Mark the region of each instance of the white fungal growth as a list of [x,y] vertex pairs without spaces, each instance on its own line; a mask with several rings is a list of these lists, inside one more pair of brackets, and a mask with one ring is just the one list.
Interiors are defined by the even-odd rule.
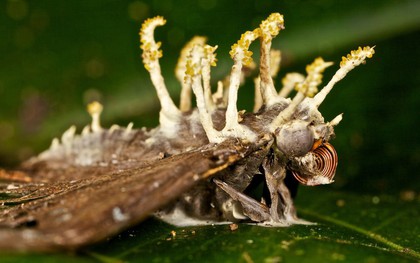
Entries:
[[134,125],[131,121],[127,126],[124,132],[125,135],[129,135],[132,131],[133,129],[133,125]]
[[256,30],[252,31],[248,31],[243,34],[238,42],[232,46],[230,54],[234,61],[231,71],[228,92],[228,100],[226,112],[226,125],[216,138],[209,138],[210,141],[214,142],[218,142],[222,141],[228,137],[233,137],[245,139],[254,142],[257,136],[245,126],[239,124],[237,104],[238,91],[241,81],[242,71],[242,67],[252,63],[252,52],[248,50],[251,43],[260,36],[260,30]]
[[61,140],[62,144],[67,145],[71,145],[72,141],[73,141],[76,130],[76,126],[72,125],[69,129],[64,132],[61,138]]
[[266,105],[271,105],[277,102],[277,92],[274,85],[272,78],[271,71],[271,55],[270,51],[271,49],[272,39],[279,34],[280,30],[284,28],[284,19],[282,15],[278,13],[273,13],[265,20],[261,22],[259,29],[261,37],[261,45],[260,52],[261,50],[260,62],[260,75],[261,81],[260,85],[261,93],[263,101]]
[[237,43],[232,46],[230,53],[231,56],[234,61],[234,64],[231,71],[229,88],[228,103],[226,113],[226,125],[224,130],[232,130],[239,127],[238,120],[237,99],[239,86],[241,81],[242,67],[244,65],[249,65],[252,61],[252,52],[248,50],[251,43],[260,36],[260,30],[255,30],[253,31],[248,31],[241,35],[241,39]]
[[[270,50],[270,74],[271,78],[272,78],[276,77],[280,69],[281,57],[281,51],[279,50]],[[261,92],[261,79],[259,75],[258,77],[254,79],[255,92],[253,113],[254,112],[256,112],[262,107],[260,106],[264,105],[264,101]],[[279,96],[275,95],[274,96],[276,102],[279,98],[280,100]],[[274,90],[275,92],[274,83],[273,85]],[[270,102],[274,103],[274,100]]]
[[284,123],[290,120],[291,116],[295,113],[296,109],[301,102],[307,97],[313,97],[316,92],[318,91],[317,87],[321,82],[322,78],[322,74],[326,68],[332,65],[332,62],[326,62],[321,58],[317,58],[314,62],[306,67],[307,76],[303,82],[296,83],[295,88],[298,91],[292,101],[286,109],[280,113],[278,117],[272,122],[271,126],[271,130],[274,131],[278,127]]
[[279,92],[278,96],[280,97],[287,98],[290,93],[296,86],[297,84],[302,83],[305,79],[304,75],[294,72],[295,73],[290,73],[286,74],[284,78],[282,80],[282,88]]
[[[297,85],[298,92],[286,109],[281,112],[278,116],[271,124],[270,130],[273,131],[282,124],[290,120],[291,117],[295,112],[298,106],[303,102],[305,98],[313,96],[322,78],[322,74],[326,67],[327,67],[333,64],[330,62],[324,62],[321,58],[317,58],[311,65],[308,65],[307,70],[308,75],[302,84]],[[347,73],[357,66],[365,62],[365,58],[370,58],[374,53],[374,49],[369,47],[361,48],[359,46],[359,49],[350,53],[347,57],[343,57],[342,61],[340,64],[340,68],[329,82],[314,98],[305,100],[305,104],[307,104],[309,108],[318,108],[328,94],[336,83],[343,78],[344,78]]]
[[109,129],[109,133],[111,134],[115,131],[121,128],[120,127],[120,126],[116,124],[113,124]]
[[364,64],[366,59],[372,57],[374,53],[374,47],[367,46],[363,48],[359,47],[357,50],[350,51],[352,52],[346,56],[348,57],[342,57],[342,61],[340,63],[340,68],[335,74],[327,85],[314,97],[313,102],[318,108],[337,82],[344,78],[347,74],[349,72],[357,66]]
[[206,38],[201,36],[195,36],[185,45],[181,51],[175,71],[175,74],[182,87],[180,97],[180,111],[185,112],[191,110],[191,85],[185,81],[187,60],[192,48],[196,45],[204,46],[206,42]]
[[280,69],[281,61],[281,52],[280,50],[272,49],[270,51],[270,75],[273,79],[274,78],[277,76]]
[[88,125],[86,126],[82,129],[81,135],[84,136],[88,135],[90,133],[91,129],[92,128]]
[[162,51],[159,49],[162,43],[154,41],[154,31],[156,27],[164,25],[167,21],[162,17],[158,16],[146,20],[143,24],[139,33],[140,37],[141,46],[140,46],[143,51],[142,57],[145,68],[149,71],[152,82],[156,90],[161,106],[160,123],[164,131],[174,131],[174,122],[177,123],[180,117],[180,110],[176,107],[169,94],[165,84],[163,76],[162,76],[159,62],[159,58],[162,57]]
[[[191,85],[193,91],[196,97],[197,109],[198,107],[200,121],[209,139],[218,137],[218,131],[214,130],[213,123],[211,113],[211,108],[208,104],[209,102],[206,96],[204,88],[202,82],[202,75],[204,66],[210,65],[208,60],[206,60],[206,53],[205,48],[201,45],[197,44],[192,47],[186,61],[185,82]],[[206,73],[210,75],[210,70]]]
[[210,79],[211,79],[210,75],[212,66],[216,66],[217,61],[215,52],[218,47],[219,46],[215,46],[205,45],[204,48],[204,56],[201,60],[202,72],[202,78],[204,93],[204,98],[206,102],[207,108],[211,111],[213,111],[216,107],[216,106],[213,101],[211,88],[210,83]]
[[321,185],[330,184],[334,182],[334,180],[331,180],[331,179],[324,176],[314,176],[307,181],[306,185],[311,186]]
[[187,215],[182,208],[176,207],[174,207],[176,208],[169,212],[165,211],[158,211],[154,213],[154,215],[163,221],[169,224],[180,227],[191,226],[215,225],[229,224],[232,222],[229,222],[209,220],[200,219]]
[[318,86],[321,84],[323,75],[322,75],[326,68],[334,64],[331,62],[326,62],[321,58],[320,57],[315,59],[313,63],[309,64],[306,68],[307,76],[303,82],[297,83],[295,89],[305,97],[313,97],[318,91]]
[[51,150],[55,150],[56,149],[60,146],[60,142],[58,138],[54,138],[51,143],[51,145],[49,149]]
[[341,116],[344,114],[340,114],[338,115],[332,120],[328,123],[330,126],[337,126],[341,121],[343,117]]
[[114,221],[119,222],[128,220],[131,217],[127,214],[124,214],[121,209],[120,207],[114,207],[112,211],[112,216],[114,220]]
[[102,129],[100,123],[100,115],[103,109],[103,107],[99,102],[95,101],[89,104],[88,103],[87,110],[90,115],[91,115],[92,119],[91,128],[92,132],[100,132]]
[[213,101],[217,106],[225,106],[224,91],[224,86],[223,81],[218,81],[217,84],[217,88],[216,92],[212,95]]

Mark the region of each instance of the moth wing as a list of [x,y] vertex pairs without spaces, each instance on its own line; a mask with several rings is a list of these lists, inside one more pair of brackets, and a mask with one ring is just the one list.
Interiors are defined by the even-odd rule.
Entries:
[[229,140],[217,145],[210,145],[159,160],[142,167],[125,170],[121,172],[105,173],[85,179],[58,182],[36,183],[27,183],[16,189],[10,189],[3,187],[0,191],[0,202],[2,202],[0,213],[0,249],[27,250],[35,250],[42,251],[62,249],[74,249],[82,246],[100,241],[138,223],[155,211],[170,202],[182,193],[194,186],[197,181],[205,179],[222,170],[248,154],[253,150],[235,140]]

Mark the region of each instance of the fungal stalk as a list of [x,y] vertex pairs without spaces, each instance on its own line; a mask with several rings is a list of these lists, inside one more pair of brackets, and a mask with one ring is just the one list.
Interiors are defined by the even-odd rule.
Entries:
[[280,97],[287,98],[290,93],[298,84],[303,82],[305,79],[304,75],[299,73],[293,72],[295,73],[290,73],[286,74],[284,78],[282,80],[282,88],[279,92],[278,96]]
[[219,132],[214,129],[211,113],[211,109],[213,108],[213,102],[210,94],[208,94],[210,88],[209,85],[210,65],[215,65],[216,58],[215,60],[214,52],[217,47],[212,47],[207,45],[203,46],[199,44],[195,44],[191,49],[188,56],[186,58],[185,83],[190,86],[194,93],[196,98],[197,107],[199,114],[200,121],[204,129],[209,140],[216,140],[219,136]]
[[272,123],[272,129],[273,131],[278,127],[289,120],[295,112],[299,104],[307,97],[313,97],[318,91],[318,87],[321,83],[324,70],[333,64],[332,62],[326,62],[321,58],[317,58],[314,62],[306,67],[307,76],[303,82],[296,83],[295,88],[297,91],[297,93],[287,108],[282,112],[279,115]]
[[199,45],[203,46],[206,42],[207,38],[200,36],[195,36],[185,45],[181,51],[175,70],[175,74],[182,87],[180,97],[180,111],[185,112],[191,110],[191,85],[185,81],[186,73],[187,55],[188,57],[194,45]]
[[180,110],[176,107],[167,90],[161,71],[159,60],[162,56],[162,51],[160,50],[161,42],[155,42],[154,35],[154,31],[156,27],[165,25],[166,21],[163,17],[158,16],[147,20],[143,24],[139,33],[141,43],[140,47],[143,51],[142,57],[145,68],[150,74],[151,80],[156,90],[161,105],[160,118],[160,122],[161,126],[169,126],[169,129],[173,129],[171,123],[178,122],[180,114]]
[[102,130],[102,128],[100,124],[100,115],[103,109],[103,107],[99,102],[95,101],[91,103],[89,103],[87,108],[88,112],[91,116],[92,117],[91,130],[94,132],[98,132]]
[[[275,78],[277,75],[280,69],[281,57],[281,51],[279,50],[270,50],[270,74],[271,78]],[[261,92],[261,79],[259,75],[258,77],[254,79],[254,90],[255,92],[253,112],[257,112],[264,104],[264,101]]]
[[265,20],[261,22],[259,29],[261,36],[261,45],[260,52],[261,52],[260,59],[260,80],[261,78],[260,88],[263,101],[266,105],[270,106],[276,102],[277,94],[272,78],[270,66],[271,66],[271,51],[270,53],[273,38],[278,35],[281,29],[284,29],[284,20],[282,15],[278,13],[273,13]]
[[241,39],[237,43],[232,46],[230,53],[231,56],[234,61],[230,76],[230,80],[228,100],[228,104],[226,112],[226,123],[224,131],[232,130],[239,127],[238,120],[237,99],[239,86],[241,81],[242,69],[242,65],[250,65],[252,62],[252,51],[249,51],[250,44],[260,36],[260,31],[257,29],[253,31],[248,31],[241,35]]
[[375,52],[373,47],[365,46],[367,47],[360,47],[356,50],[350,51],[352,52],[345,57],[342,57],[342,61],[340,63],[340,68],[335,74],[329,82],[313,99],[313,103],[317,108],[321,104],[337,82],[344,78],[347,74],[357,66],[364,64],[367,58],[371,58]]

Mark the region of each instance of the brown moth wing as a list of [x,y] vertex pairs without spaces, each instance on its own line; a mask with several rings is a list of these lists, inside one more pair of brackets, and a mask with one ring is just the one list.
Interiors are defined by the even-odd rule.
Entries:
[[[248,145],[236,140],[228,140],[220,144],[213,144],[156,161],[146,166],[126,170],[119,172],[106,173],[86,179],[48,183],[25,184],[19,191],[1,189],[0,196],[9,196],[14,193],[22,196],[16,198],[0,200],[5,208],[0,211],[0,249],[27,250],[44,251],[62,249],[73,249],[100,241],[138,223],[152,213],[192,187],[199,180],[204,180],[250,154],[262,145]],[[264,144],[269,142],[262,140]]]

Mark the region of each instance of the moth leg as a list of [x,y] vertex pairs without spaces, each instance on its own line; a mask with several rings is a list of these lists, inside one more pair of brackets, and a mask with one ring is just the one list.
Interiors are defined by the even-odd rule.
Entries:
[[289,190],[285,184],[284,181],[286,175],[286,171],[285,167],[281,164],[274,153],[266,158],[263,162],[263,168],[265,172],[266,183],[270,193],[271,202],[270,211],[271,220],[274,222],[285,222],[283,223],[288,224],[299,221],[298,220],[292,197]]
[[230,186],[226,183],[216,179],[212,180],[214,181],[218,187],[219,187],[224,191],[234,200],[239,202],[242,206],[244,214],[249,217],[252,221],[259,222],[266,221],[270,219],[270,210],[266,205],[261,203],[239,191]]

